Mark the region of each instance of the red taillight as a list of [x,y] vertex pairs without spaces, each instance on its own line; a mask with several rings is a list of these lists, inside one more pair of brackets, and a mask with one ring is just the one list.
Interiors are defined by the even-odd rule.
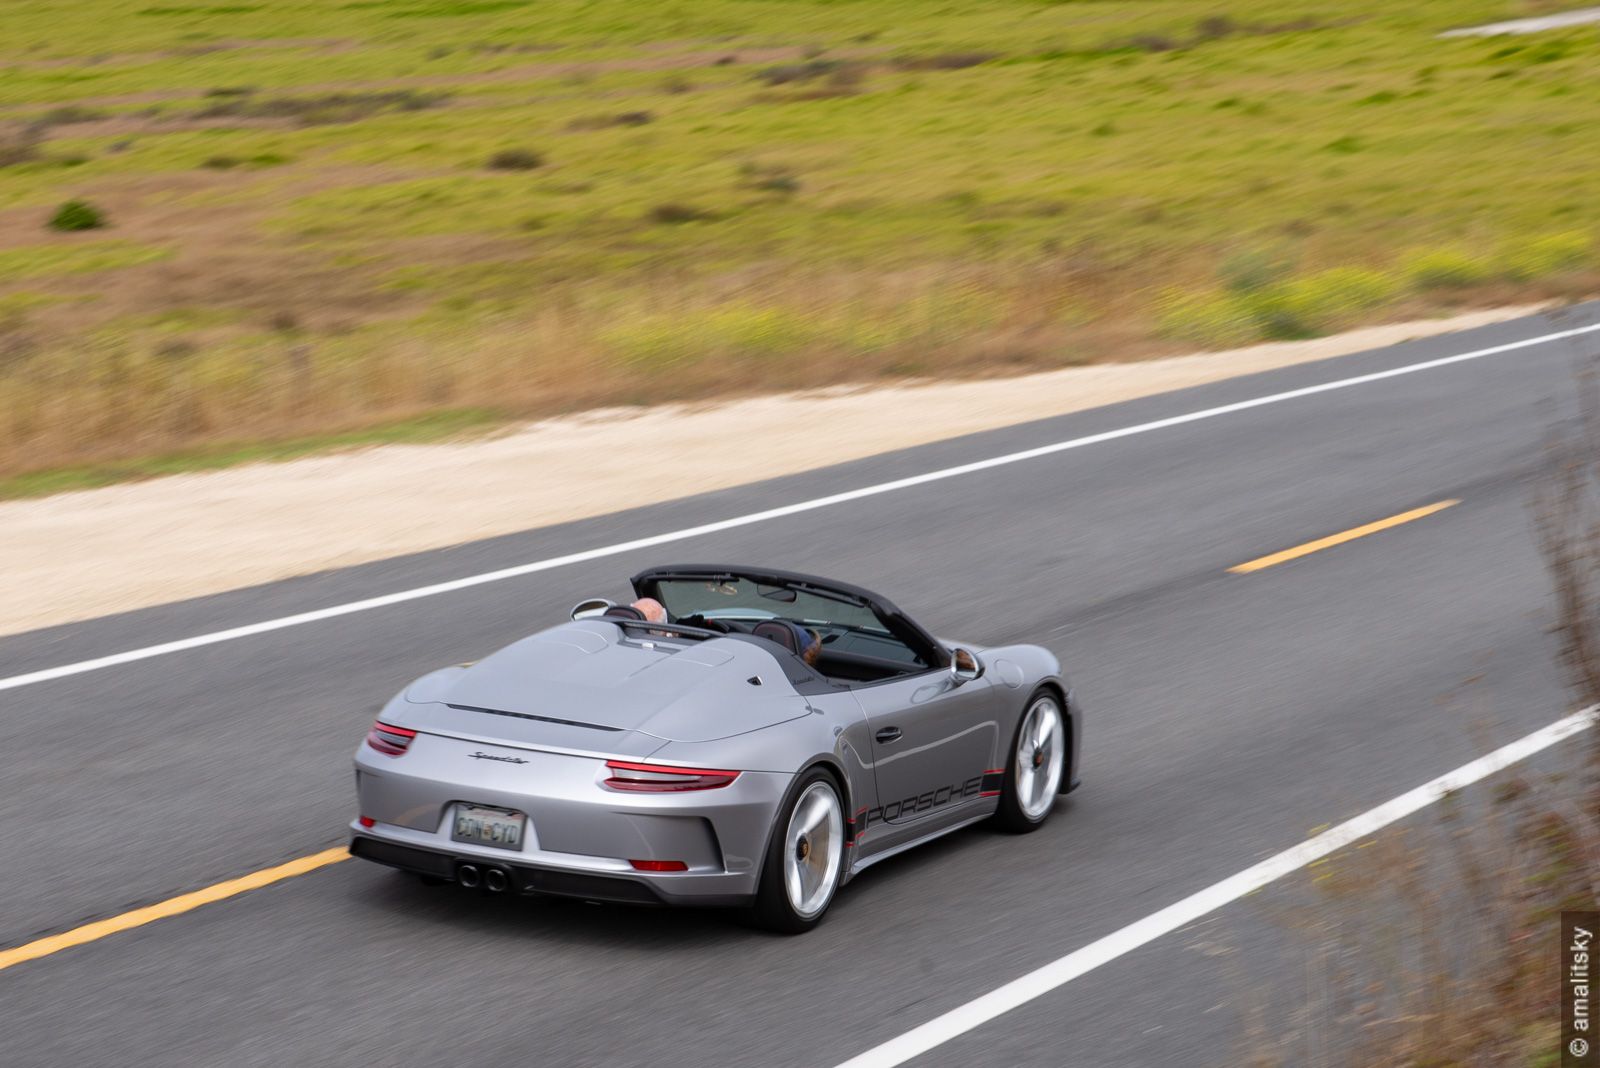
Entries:
[[636,870],[650,872],[679,872],[688,870],[686,862],[670,860],[630,860],[629,862]]
[[366,738],[367,744],[381,753],[392,756],[398,756],[407,752],[417,733],[413,730],[392,726],[376,720]]
[[715,789],[728,786],[740,775],[739,771],[705,769],[646,764],[615,760],[605,762],[611,773],[604,781],[604,785],[617,790],[639,792],[670,792]]
[[364,828],[371,828],[375,826],[376,821],[374,818],[366,816],[361,816],[357,818],[360,826]]

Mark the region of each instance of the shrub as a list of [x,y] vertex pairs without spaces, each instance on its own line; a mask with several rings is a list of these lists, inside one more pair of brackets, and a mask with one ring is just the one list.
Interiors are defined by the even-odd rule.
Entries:
[[206,169],[225,170],[241,167],[253,167],[258,168],[276,166],[289,162],[288,158],[275,153],[259,153],[248,157],[238,157],[223,155],[209,157],[200,165]]
[[614,127],[633,127],[646,125],[654,121],[655,117],[651,111],[633,111],[607,115],[591,116],[575,118],[568,123],[567,129],[573,131],[593,130]]
[[670,202],[653,207],[647,215],[651,221],[664,224],[678,224],[710,220],[716,217],[714,213],[692,205]]
[[1460,249],[1418,250],[1404,257],[1400,265],[1401,275],[1411,287],[1421,289],[1448,289],[1474,285],[1487,280],[1491,272],[1486,261]]
[[1178,290],[1168,290],[1157,299],[1156,317],[1158,332],[1164,337],[1195,343],[1209,347],[1223,348],[1245,344],[1259,337],[1258,327],[1251,312],[1238,296],[1226,293],[1190,293]]
[[1399,289],[1394,279],[1380,272],[1355,267],[1342,267],[1323,271],[1273,287],[1249,298],[1261,335],[1275,339],[1289,339],[1311,337],[1345,324],[1359,313],[1381,305],[1395,296]]
[[0,128],[0,168],[36,161],[39,157],[39,149],[44,140],[42,130],[33,124],[15,124],[8,127]]
[[544,157],[538,152],[526,149],[504,149],[497,152],[488,160],[487,165],[490,169],[500,170],[523,171],[536,169],[544,164]]
[[64,105],[47,111],[37,119],[37,124],[44,127],[92,122],[106,118],[108,114],[101,110],[74,105]]
[[746,162],[740,167],[744,186],[758,191],[789,195],[796,193],[801,189],[800,179],[787,168],[780,166],[764,166]]
[[430,93],[408,89],[382,92],[340,92],[301,97],[285,97],[262,96],[249,92],[215,98],[195,114],[200,118],[225,118],[229,117],[293,119],[304,125],[348,123],[395,111],[410,112],[442,106],[451,99],[448,93]]
[[755,77],[771,86],[815,80],[837,72],[846,65],[838,60],[814,59],[803,63],[776,65],[756,72]]
[[713,356],[766,359],[795,353],[818,341],[818,330],[806,317],[786,309],[735,304],[654,316],[610,328],[601,339],[622,364],[645,372],[667,370]]
[[1517,280],[1526,280],[1558,273],[1581,266],[1592,257],[1594,249],[1594,239],[1587,233],[1570,232],[1561,234],[1548,235],[1512,245],[1503,254],[1506,275]]
[[1292,339],[1316,336],[1347,323],[1359,314],[1392,300],[1400,288],[1396,280],[1380,272],[1344,266],[1256,289],[1197,293],[1170,290],[1157,300],[1157,326],[1163,336],[1219,347],[1242,344],[1263,338]]
[[47,224],[51,229],[64,232],[76,232],[102,228],[108,224],[102,212],[87,201],[75,199],[63,203],[51,217]]
[[1285,253],[1257,248],[1242,250],[1229,255],[1220,266],[1218,273],[1225,288],[1234,293],[1250,293],[1259,291],[1279,283],[1289,276],[1293,269],[1292,259]]
[[907,56],[895,58],[894,65],[899,69],[911,71],[929,71],[965,69],[983,64],[999,58],[999,53],[980,51],[959,51],[920,56]]

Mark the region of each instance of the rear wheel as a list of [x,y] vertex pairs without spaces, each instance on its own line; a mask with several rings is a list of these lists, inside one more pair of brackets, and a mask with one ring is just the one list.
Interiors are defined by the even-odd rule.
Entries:
[[1064,772],[1066,752],[1066,732],[1059,699],[1052,690],[1041,689],[1032,696],[1022,717],[1010,751],[998,809],[995,816],[996,822],[1007,830],[1023,833],[1035,830],[1044,823],[1053,808]]
[[842,868],[844,837],[843,805],[833,778],[820,768],[805,773],[791,792],[791,800],[781,811],[765,857],[753,918],[759,926],[782,933],[802,933],[820,923],[837,888]]

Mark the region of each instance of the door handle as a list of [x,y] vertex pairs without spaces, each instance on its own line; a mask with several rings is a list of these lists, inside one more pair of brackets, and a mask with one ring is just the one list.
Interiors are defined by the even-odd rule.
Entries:
[[890,743],[899,739],[902,733],[899,727],[884,727],[875,733],[875,740],[880,743]]

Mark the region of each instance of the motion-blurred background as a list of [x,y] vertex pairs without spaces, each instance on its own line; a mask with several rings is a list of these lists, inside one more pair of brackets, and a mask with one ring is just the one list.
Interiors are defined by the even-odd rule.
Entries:
[[547,0],[225,0],[29,0],[0,13],[0,497],[354,443],[432,438],[519,417],[583,408],[906,376],[970,376],[1313,335],[1361,322],[1583,293],[1598,279],[1593,206],[1600,198],[1594,74],[1600,30],[1587,24],[1522,36],[1439,36],[1448,30],[1563,8],[1537,0],[1470,0],[1412,5],[1364,0],[975,0],[971,2],[720,0],[642,4]]

